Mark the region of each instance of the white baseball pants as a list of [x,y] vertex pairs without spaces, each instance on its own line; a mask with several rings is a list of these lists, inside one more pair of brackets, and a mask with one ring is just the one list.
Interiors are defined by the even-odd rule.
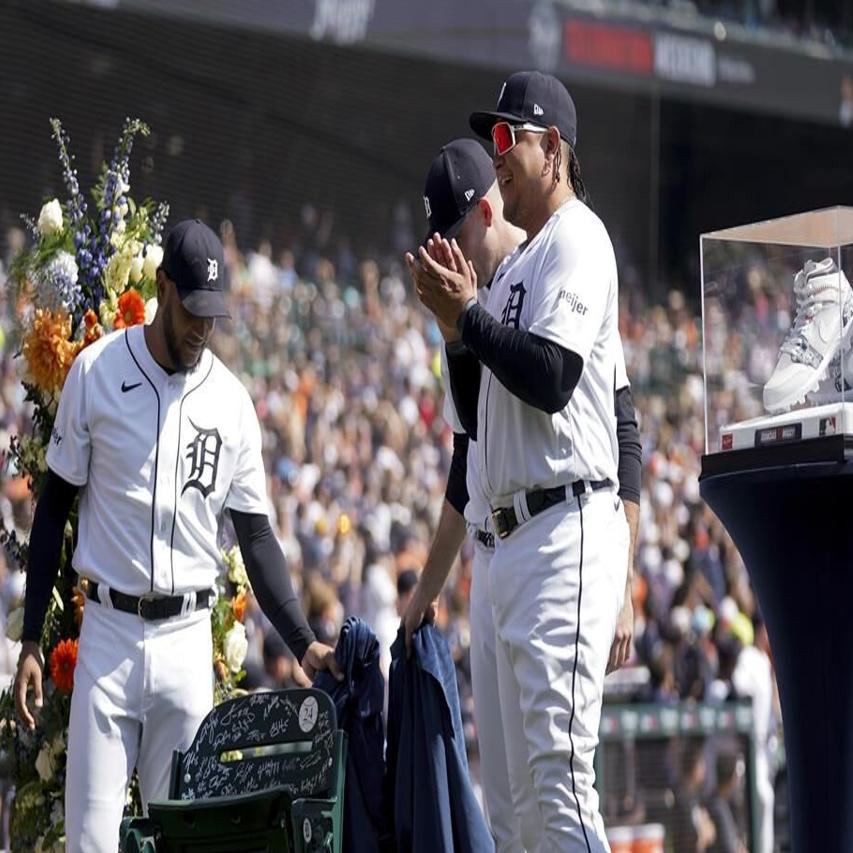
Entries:
[[173,619],[153,622],[87,600],[81,632],[70,713],[65,804],[66,850],[70,853],[116,853],[119,828],[127,796],[128,783],[134,767],[138,770],[143,804],[167,797],[173,749],[187,749],[213,703],[212,640],[208,609]]
[[490,584],[497,639],[497,674],[511,791],[524,848],[530,853],[609,852],[594,783],[593,759],[598,737],[606,664],[624,594],[627,571],[629,533],[621,502],[613,490],[601,490],[549,509],[527,521],[504,540],[499,540],[490,567]]
[[481,780],[489,823],[497,853],[522,853],[519,822],[516,817],[509,786],[509,779],[497,677],[496,640],[490,587],[489,566],[494,551],[475,541],[470,596],[470,658],[475,717],[481,766]]

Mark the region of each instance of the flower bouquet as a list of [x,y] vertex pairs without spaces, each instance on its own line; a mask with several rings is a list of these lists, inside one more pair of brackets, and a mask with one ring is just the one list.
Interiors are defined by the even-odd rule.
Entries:
[[[104,165],[88,202],[82,193],[67,136],[58,118],[51,121],[68,198],[47,200],[36,220],[25,218],[32,240],[12,263],[8,285],[16,309],[13,335],[20,349],[23,390],[32,428],[11,440],[4,475],[25,481],[33,499],[38,499],[47,473],[46,457],[59,397],[71,364],[80,351],[109,331],[150,321],[156,309],[156,271],[162,260],[161,236],[169,211],[168,205],[147,200],[137,205],[130,195],[130,157],[134,139],[150,132],[139,119],[127,119],[110,162]],[[11,813],[12,851],[64,851],[64,793],[68,719],[84,597],[75,587],[71,561],[77,530],[76,505],[66,526],[60,569],[54,587],[40,644],[45,662],[43,703],[34,733],[18,726],[11,690],[0,696],[0,775],[13,780],[16,790]],[[248,585],[238,552],[232,551],[222,559],[229,567],[230,580],[225,580],[213,615],[214,665],[218,677],[217,701],[229,697],[241,672],[247,644],[242,622]],[[0,540],[13,564],[26,568],[27,546],[0,518]],[[12,641],[20,638],[24,611],[20,608],[8,615],[6,631]]]
[[[150,300],[149,313],[155,309],[156,271],[162,258],[161,237],[169,206],[148,201],[137,205],[130,195],[130,156],[135,136],[149,134],[148,126],[136,119],[127,119],[110,162],[103,166],[89,203],[81,191],[67,135],[58,119],[50,120],[68,196],[64,203],[54,198],[44,204],[36,221],[25,217],[32,244],[18,254],[11,265],[8,286],[16,307],[14,335],[22,362],[24,396],[32,426],[27,433],[13,437],[6,458],[8,476],[24,479],[34,500],[40,495],[47,471],[46,455],[60,394],[71,364],[79,352],[109,331],[146,321],[146,301]],[[64,850],[63,809],[64,771],[68,716],[83,598],[74,588],[70,563],[77,530],[76,507],[66,526],[61,567],[50,602],[42,637],[42,650],[45,661],[44,696],[37,729],[31,733],[17,726],[11,691],[0,697],[0,753],[4,774],[12,778],[17,789],[11,816],[12,850]],[[0,521],[0,542],[20,569],[26,567],[27,545]],[[23,615],[21,610],[9,614],[6,631],[11,640],[19,639]]]

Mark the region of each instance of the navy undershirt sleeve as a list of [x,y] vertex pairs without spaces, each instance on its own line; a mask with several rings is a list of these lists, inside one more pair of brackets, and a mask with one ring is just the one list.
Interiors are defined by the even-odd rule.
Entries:
[[458,417],[465,431],[472,441],[477,439],[477,410],[481,367],[477,357],[461,340],[446,345],[446,350],[451,392]]
[[468,495],[466,479],[467,471],[467,452],[469,444],[469,436],[465,433],[454,433],[454,442],[453,453],[445,496],[446,499],[460,515],[464,515],[464,510],[468,500]]
[[75,498],[78,492],[78,487],[68,482],[49,469],[43,490],[37,502],[30,536],[27,566],[27,576],[22,640],[40,642],[44,621],[54,582],[58,571],[66,522]]
[[283,552],[265,515],[245,513],[231,510],[232,521],[251,585],[256,598],[262,610],[296,657],[301,662],[309,645],[316,640],[306,620],[292,584],[290,575]]
[[492,372],[509,391],[527,404],[550,414],[560,411],[567,405],[580,378],[583,366],[583,359],[574,352],[540,336],[501,324],[476,302],[470,302],[460,319],[460,329],[463,341]]
[[614,392],[615,411],[617,420],[617,433],[619,452],[618,469],[619,497],[640,504],[642,456],[642,450],[635,407],[633,401],[630,387],[626,386]]

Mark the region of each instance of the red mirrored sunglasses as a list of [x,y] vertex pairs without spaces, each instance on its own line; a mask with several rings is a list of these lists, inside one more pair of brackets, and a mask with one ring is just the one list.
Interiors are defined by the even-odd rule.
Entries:
[[502,156],[512,149],[517,144],[516,131],[523,131],[541,133],[547,132],[547,129],[535,124],[527,123],[522,123],[514,125],[507,121],[500,121],[493,126],[491,132],[495,156]]

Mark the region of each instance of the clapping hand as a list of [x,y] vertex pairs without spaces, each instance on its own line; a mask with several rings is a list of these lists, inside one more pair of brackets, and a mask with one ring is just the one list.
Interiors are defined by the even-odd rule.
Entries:
[[465,306],[472,298],[476,298],[477,278],[472,262],[465,258],[455,239],[449,243],[437,234],[427,241],[426,247],[419,247],[417,260],[410,252],[404,256],[413,278],[419,300],[434,314],[446,340],[458,340],[457,322]]

